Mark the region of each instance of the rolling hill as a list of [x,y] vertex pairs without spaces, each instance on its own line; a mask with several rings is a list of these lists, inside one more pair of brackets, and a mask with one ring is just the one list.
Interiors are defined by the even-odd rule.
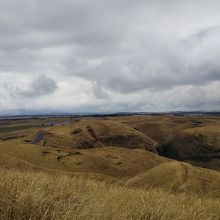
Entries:
[[[60,123],[54,124],[44,118],[44,126],[32,118],[30,124],[26,118],[24,124],[21,120],[18,131],[12,122],[0,131],[0,219],[99,219],[104,217],[114,219],[151,219],[156,220],[161,219],[219,219],[220,193],[220,173],[214,169],[218,170],[220,166],[219,152],[220,134],[219,122],[216,117],[212,118],[203,117],[139,116],[92,118],[79,118],[69,123],[62,123],[62,119],[55,119]],[[206,169],[197,166],[205,167],[213,169]]]
[[95,173],[120,178],[127,178],[141,172],[143,172],[163,162],[170,161],[168,159],[161,157],[151,152],[141,149],[133,149],[117,147],[109,147],[85,149],[60,148],[48,147],[26,143],[21,140],[16,140],[12,141],[8,141],[0,144],[0,149],[1,153],[0,158],[0,165],[11,168],[16,167],[28,169],[28,167],[37,169],[61,171],[65,172],[78,173],[82,172],[85,173]]
[[90,119],[88,120],[83,120],[69,125],[59,126],[54,126],[38,132],[34,138],[34,142],[37,144],[40,144],[44,146],[57,147],[66,147],[86,149],[91,148],[111,146],[115,147],[136,148],[141,149],[145,149],[156,153],[156,149],[158,145],[155,141],[143,133],[136,130],[121,123],[108,120],[104,120]]
[[177,134],[164,145],[161,146],[160,149],[161,154],[165,156],[184,161],[188,161],[201,166],[215,169],[220,170],[220,126],[215,126],[205,125],[207,126],[202,126],[195,128],[186,129],[182,131]]
[[172,162],[167,162],[154,167],[146,172],[138,175],[128,180],[127,184],[132,187],[148,189],[149,187],[158,188],[169,190],[176,192],[180,191],[181,192],[193,193],[197,195],[205,194],[214,197],[220,197],[220,173],[216,171],[195,167],[186,163],[171,161]]

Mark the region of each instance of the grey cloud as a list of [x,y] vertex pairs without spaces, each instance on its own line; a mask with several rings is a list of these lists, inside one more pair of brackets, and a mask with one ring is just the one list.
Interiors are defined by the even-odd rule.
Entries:
[[204,40],[211,34],[216,34],[214,33],[220,30],[220,26],[210,26],[212,27],[207,27],[203,28],[195,33],[193,33],[191,37],[194,38],[196,39],[194,40]]
[[[77,87],[73,100],[79,106],[73,105],[74,109],[85,109],[90,106],[94,109],[102,109],[103,104],[109,109],[154,109],[158,106],[162,109],[194,108],[206,106],[200,99],[199,95],[193,96],[197,91],[214,92],[210,86],[203,90],[199,89],[220,81],[220,64],[218,60],[220,56],[220,20],[219,16],[220,4],[218,0],[188,0],[184,1],[140,0],[59,0],[55,1],[51,0],[0,0],[0,85],[7,83],[7,88],[3,86],[0,91],[6,97],[7,101],[0,96],[0,108],[13,105],[13,109],[20,105],[28,105],[21,99],[36,96],[40,102],[46,103],[44,95],[53,96],[56,89],[57,102],[47,108],[59,108],[64,92],[66,97],[73,92],[71,88],[75,78],[86,84],[83,88]],[[192,87],[191,92],[186,92],[182,104],[172,91],[177,90],[179,95],[184,93],[176,88],[187,88]],[[16,85],[17,78],[21,79],[36,79],[27,85]],[[213,97],[205,99],[207,103],[212,103],[213,108],[219,108],[220,104]],[[48,74],[35,78],[35,75],[44,72]],[[66,88],[59,88],[58,83],[68,85]],[[169,94],[170,98],[160,96],[160,94]],[[65,108],[72,108],[72,104],[66,104]],[[9,79],[8,74],[12,74],[15,78]],[[86,94],[81,97],[77,99],[77,94]],[[8,92],[14,95],[7,97]],[[150,95],[145,97],[145,93]],[[163,103],[164,98],[167,102]]]
[[206,85],[200,86],[188,86],[180,89],[180,88],[174,90],[176,94],[172,97],[172,101],[171,101],[174,108],[184,109],[191,110],[189,109],[200,110],[209,110],[218,109],[218,108],[220,104],[220,93],[218,92],[220,88],[220,83],[218,82],[213,82],[211,83]]
[[22,4],[11,0],[9,0],[10,3],[2,4],[2,18],[0,24],[1,38],[0,45],[1,49],[8,50],[28,48],[41,48],[50,46],[65,45],[80,45],[113,43],[120,39],[120,35],[123,35],[124,26],[128,26],[127,22],[114,11],[117,7],[113,8],[113,10],[109,10],[108,7],[110,1],[84,1],[86,0],[78,1],[57,1],[55,2],[50,0],[44,1],[23,1],[26,7],[21,7]]
[[93,82],[93,94],[96,98],[101,99],[108,99],[110,96],[107,91],[106,91],[104,87],[100,86],[97,82]]
[[43,74],[38,77],[34,79],[33,80],[29,86],[25,89],[24,88],[16,87],[13,94],[16,96],[27,97],[35,97],[49,94],[55,91],[58,87],[56,81],[52,80],[54,79],[48,77]]

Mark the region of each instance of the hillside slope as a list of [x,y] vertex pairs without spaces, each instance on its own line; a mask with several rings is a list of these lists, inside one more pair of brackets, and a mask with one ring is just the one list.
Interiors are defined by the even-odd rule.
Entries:
[[63,219],[67,220],[74,219],[78,220],[85,219],[140,219],[163,220],[171,219],[198,220],[205,220],[210,219],[215,220],[219,220],[220,212],[220,200],[209,196],[177,193],[173,194],[160,189],[150,189],[144,190],[124,187],[113,184],[110,185],[99,181],[91,180],[86,177],[71,177],[61,174],[51,175],[40,172],[27,171],[23,172],[16,170],[7,170],[0,168],[0,219],[43,219],[47,220],[56,219]]
[[[50,147],[45,147],[38,145],[23,143],[22,140],[15,140],[11,141],[7,141],[0,143],[0,149],[1,153],[0,157],[0,165],[8,167],[22,167],[22,162],[25,167],[37,167],[46,169],[70,172],[96,173],[119,178],[125,178],[136,175],[138,173],[143,172],[163,162],[170,161],[168,159],[161,157],[151,152],[141,149],[131,149],[116,147],[109,147],[86,149],[66,149]],[[1,162],[4,154],[4,158]],[[8,155],[9,159],[6,158]]]
[[193,164],[215,169],[220,170],[220,126],[214,126],[207,125],[195,128],[186,129],[182,131],[177,134],[164,145],[159,148],[160,153],[165,156],[184,161],[192,162]]
[[90,148],[112,146],[114,147],[137,148],[145,149],[154,152],[156,152],[157,143],[152,139],[146,135],[136,130],[121,123],[108,120],[89,119],[82,121],[76,122],[72,124],[63,126],[54,126],[38,132],[34,138],[34,143],[44,145],[42,146],[61,147],[67,147],[87,149]]
[[142,173],[128,180],[127,183],[130,186],[147,189],[148,187],[159,188],[169,190],[177,192],[180,191],[189,193],[193,193],[198,195],[202,194],[211,195],[214,197],[220,197],[220,173],[212,170],[200,168],[195,167],[186,163],[177,162],[173,161],[174,162],[169,162],[161,164],[151,169],[144,173]]

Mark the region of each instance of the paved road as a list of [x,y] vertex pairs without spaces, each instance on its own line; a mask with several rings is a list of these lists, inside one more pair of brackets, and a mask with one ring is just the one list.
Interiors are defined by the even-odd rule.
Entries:
[[36,136],[33,142],[33,144],[37,144],[41,142],[44,138],[45,134],[45,131],[39,131]]

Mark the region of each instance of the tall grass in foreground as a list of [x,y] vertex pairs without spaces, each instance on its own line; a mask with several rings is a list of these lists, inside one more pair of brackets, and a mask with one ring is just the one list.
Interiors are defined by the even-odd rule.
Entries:
[[220,220],[220,200],[212,198],[202,197],[180,193],[174,194],[162,190],[154,189],[144,190],[131,188],[127,188],[122,186],[105,184],[105,183],[88,179],[84,177],[71,177],[59,174],[53,175],[40,172],[30,171],[23,171],[0,169],[0,219],[92,219],[151,219],[155,220],[164,219],[196,219],[200,220],[215,219]]

